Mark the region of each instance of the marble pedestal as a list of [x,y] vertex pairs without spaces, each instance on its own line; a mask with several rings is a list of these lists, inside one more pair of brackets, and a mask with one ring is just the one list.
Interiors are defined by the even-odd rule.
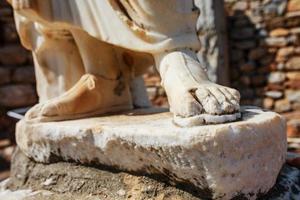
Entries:
[[48,163],[60,161],[74,161],[80,164],[105,166],[111,169],[116,169],[136,174],[144,174],[167,178],[171,184],[180,184],[192,188],[205,198],[222,199],[229,199],[240,196],[255,200],[256,195],[267,193],[274,184],[282,166],[285,161],[286,147],[285,122],[278,114],[251,107],[244,107],[242,112],[243,117],[241,121],[225,124],[201,126],[189,128],[176,127],[172,122],[172,115],[167,112],[161,113],[154,109],[138,110],[113,116],[58,122],[30,124],[23,120],[18,123],[16,133],[18,146],[28,156],[38,162]]

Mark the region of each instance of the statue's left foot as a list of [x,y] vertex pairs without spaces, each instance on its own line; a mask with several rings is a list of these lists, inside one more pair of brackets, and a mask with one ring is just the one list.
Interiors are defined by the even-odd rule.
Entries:
[[25,115],[26,120],[35,122],[44,121],[57,121],[87,117],[91,117],[96,115],[127,110],[132,108],[131,96],[128,88],[124,82],[116,80],[107,80],[102,77],[89,74],[86,74],[68,91],[64,94],[58,97],[43,103],[38,104],[29,110]]

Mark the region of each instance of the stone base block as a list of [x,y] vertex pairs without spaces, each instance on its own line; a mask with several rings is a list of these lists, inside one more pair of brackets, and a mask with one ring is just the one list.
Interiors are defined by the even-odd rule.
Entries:
[[53,122],[34,124],[30,124],[25,121],[20,121],[17,126],[16,136],[18,145],[27,156],[38,162],[48,163],[60,161],[74,161],[81,164],[103,166],[136,174],[146,174],[167,179],[169,183],[192,188],[202,197],[208,199],[229,199],[240,196],[255,200],[257,195],[266,193],[274,184],[285,159],[286,147],[285,121],[277,114],[251,107],[243,108],[241,121],[225,124],[201,126],[186,128],[177,127],[172,122],[172,115],[167,112],[161,113],[154,109],[138,110],[119,115],[59,122]]
[[[74,163],[61,162],[50,164],[37,163],[31,160],[20,151],[16,151],[13,159],[10,179],[0,184],[0,199],[11,200],[97,200],[101,199],[114,200],[204,200],[212,198],[203,198],[192,188],[181,185],[172,186],[164,182],[158,177],[138,176],[131,174],[114,170],[114,171],[105,170],[95,166],[84,166]],[[275,185],[266,195],[262,195],[257,198],[259,200],[283,200],[300,199],[300,170],[285,164],[280,173]],[[245,200],[244,196],[241,195],[234,198],[234,200]]]

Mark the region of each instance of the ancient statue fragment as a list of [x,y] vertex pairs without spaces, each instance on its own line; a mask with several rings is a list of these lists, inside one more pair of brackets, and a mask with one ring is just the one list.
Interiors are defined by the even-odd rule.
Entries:
[[[195,52],[201,48],[196,31],[196,23],[199,13],[195,8],[192,0],[183,1],[177,0],[154,1],[134,0],[110,0],[106,1],[90,0],[29,0],[25,1],[12,0],[20,36],[24,46],[31,50],[34,56],[37,78],[37,86],[40,98],[40,103],[31,109],[26,116],[27,120],[40,121],[55,121],[82,118],[140,107],[149,106],[142,84],[137,92],[130,87],[131,83],[144,72],[146,68],[155,65],[162,77],[162,84],[167,93],[171,111],[174,115],[174,121],[184,126],[188,126],[209,123],[221,123],[227,121],[233,121],[240,117],[239,110],[240,95],[236,90],[215,84],[208,80],[205,67],[200,65]],[[140,95],[133,94],[138,92]]]
[[[9,0],[14,8],[17,27],[23,45],[33,53],[37,80],[37,88],[40,100],[16,126],[16,141],[22,152],[36,162],[45,163],[74,161],[82,165],[104,166],[121,171],[163,176],[172,184],[177,183],[193,189],[202,199],[230,199],[235,198],[255,199],[258,195],[267,193],[274,185],[277,177],[285,161],[286,147],[285,122],[278,114],[255,107],[239,107],[240,95],[238,91],[212,82],[208,79],[206,67],[201,65],[196,54],[201,46],[196,30],[196,23],[199,13],[195,8],[193,0]],[[150,105],[141,75],[151,66],[156,67],[162,79],[161,83],[167,94],[171,112],[158,110]]]

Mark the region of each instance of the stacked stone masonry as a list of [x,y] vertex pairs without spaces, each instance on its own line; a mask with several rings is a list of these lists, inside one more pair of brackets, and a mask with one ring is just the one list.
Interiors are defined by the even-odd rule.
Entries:
[[10,7],[6,2],[6,0],[0,0],[0,137],[2,138],[4,133],[12,132],[14,127],[14,123],[11,119],[7,117],[6,112],[9,110],[22,107],[31,106],[37,102],[37,97],[35,89],[35,81],[33,64],[32,62],[31,53],[27,51],[21,46],[16,30],[14,22],[13,13]]
[[[237,88],[241,92],[243,104],[252,104],[262,106],[280,113],[289,113],[299,111],[300,107],[300,0],[226,0],[226,8],[228,15],[228,30],[230,49],[230,62],[231,82],[233,87]],[[289,130],[288,135],[294,136],[299,133],[300,123],[300,115],[284,114],[288,117]]]

